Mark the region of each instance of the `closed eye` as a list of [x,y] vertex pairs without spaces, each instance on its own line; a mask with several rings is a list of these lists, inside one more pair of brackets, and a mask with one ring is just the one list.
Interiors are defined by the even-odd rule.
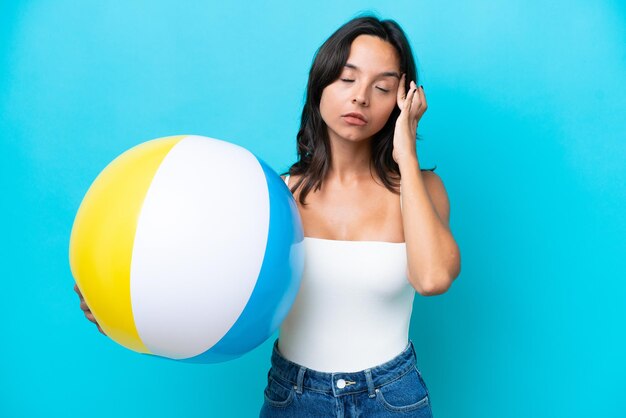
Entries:
[[[381,91],[387,93],[391,90],[384,89],[380,87],[375,87],[377,88]],[[354,82],[354,80],[350,79],[341,79],[341,81],[348,82]]]

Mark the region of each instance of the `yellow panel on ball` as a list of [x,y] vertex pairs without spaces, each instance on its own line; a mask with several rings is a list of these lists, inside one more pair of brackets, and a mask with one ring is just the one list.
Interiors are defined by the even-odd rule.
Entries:
[[161,138],[146,142],[132,148],[111,162],[96,179],[85,196],[77,213],[70,240],[70,264],[72,273],[90,309],[103,330],[115,341],[134,351],[149,353],[139,336],[133,319],[130,295],[130,271],[133,248],[138,219],[145,197],[156,172],[165,157],[176,144],[187,136],[186,135]]

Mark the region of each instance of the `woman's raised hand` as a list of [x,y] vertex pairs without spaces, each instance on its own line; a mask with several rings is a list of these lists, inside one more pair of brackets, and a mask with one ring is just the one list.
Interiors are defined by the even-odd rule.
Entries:
[[411,160],[417,157],[415,148],[416,134],[418,124],[425,111],[427,110],[427,103],[423,87],[418,87],[413,80],[410,81],[408,93],[405,93],[406,74],[402,74],[397,93],[397,104],[401,112],[397,119],[394,132],[393,151],[392,156],[398,165],[405,160]]
[[90,309],[84,300],[83,296],[78,287],[76,283],[74,286],[74,291],[78,294],[80,301],[80,307],[84,312],[84,314],[87,319],[95,324],[100,332],[104,335],[106,335],[106,334],[102,329],[91,312]]

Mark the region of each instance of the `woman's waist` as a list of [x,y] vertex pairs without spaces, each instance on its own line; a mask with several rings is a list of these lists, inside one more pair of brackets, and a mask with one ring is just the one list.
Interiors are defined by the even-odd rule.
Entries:
[[322,329],[309,327],[292,329],[288,324],[283,324],[280,330],[280,342],[277,347],[281,355],[290,361],[313,370],[330,373],[335,372],[355,372],[364,370],[386,362],[395,357],[406,348],[409,341],[408,336],[408,326],[388,326],[382,329],[376,328],[369,328],[347,329],[339,327]]
[[368,379],[376,388],[395,379],[414,368],[416,364],[416,357],[413,344],[409,341],[390,358],[386,360],[357,371],[341,371],[342,369],[335,371],[322,371],[307,367],[300,363],[290,360],[285,356],[280,348],[285,342],[281,336],[274,344],[272,356],[272,366],[271,373],[283,383],[297,384],[299,375],[303,374],[303,385],[307,388],[331,393],[341,388],[341,392],[354,393],[368,390]]

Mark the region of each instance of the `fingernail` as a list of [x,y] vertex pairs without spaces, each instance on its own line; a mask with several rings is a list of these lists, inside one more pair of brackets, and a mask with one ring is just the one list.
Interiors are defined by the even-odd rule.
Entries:
[[421,87],[423,91],[424,89],[423,85],[420,85],[420,89]]

